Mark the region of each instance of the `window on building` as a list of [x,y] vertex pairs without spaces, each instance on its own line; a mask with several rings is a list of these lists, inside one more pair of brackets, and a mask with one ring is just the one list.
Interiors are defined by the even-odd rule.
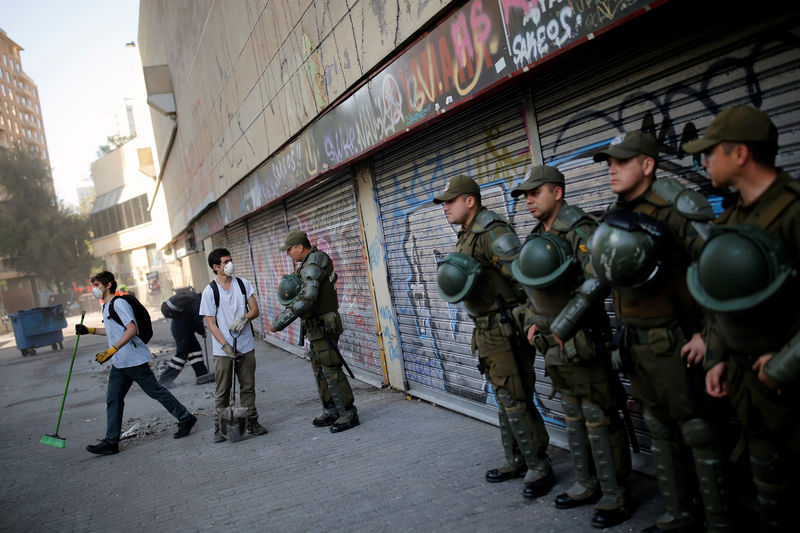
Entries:
[[0,87],[2,91],[3,96],[6,96],[6,88],[4,84],[0,84]]
[[2,57],[4,66],[7,66],[8,62],[7,63],[7,58],[6,54],[3,54]]
[[5,75],[6,81],[10,83],[11,80],[10,75],[8,71],[5,71]]

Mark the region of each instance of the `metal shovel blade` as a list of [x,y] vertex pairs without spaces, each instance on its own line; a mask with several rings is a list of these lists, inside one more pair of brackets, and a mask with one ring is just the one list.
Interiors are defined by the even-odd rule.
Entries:
[[235,407],[232,408],[234,420],[230,425],[227,438],[232,442],[237,442],[243,438],[246,432],[246,426],[247,408],[243,407]]

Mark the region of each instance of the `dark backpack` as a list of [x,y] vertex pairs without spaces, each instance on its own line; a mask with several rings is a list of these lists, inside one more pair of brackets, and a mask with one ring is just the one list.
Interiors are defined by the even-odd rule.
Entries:
[[124,328],[127,326],[122,322],[118,314],[114,309],[114,301],[118,298],[125,300],[130,306],[132,310],[137,327],[137,336],[146,344],[152,339],[153,331],[150,315],[146,309],[133,294],[124,294],[116,297],[109,302],[109,317],[119,324]]

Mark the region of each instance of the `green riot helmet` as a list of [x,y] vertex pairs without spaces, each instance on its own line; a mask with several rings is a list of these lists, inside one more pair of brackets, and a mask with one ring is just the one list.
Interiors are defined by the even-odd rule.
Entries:
[[461,302],[468,296],[475,286],[478,278],[483,270],[482,265],[472,256],[454,252],[449,254],[437,264],[437,288],[442,299],[453,304]]
[[280,304],[286,306],[290,305],[298,295],[302,286],[302,282],[297,274],[293,273],[289,274],[285,274],[281,279],[278,284],[277,299]]
[[577,261],[573,254],[569,244],[566,240],[549,233],[535,233],[528,238],[520,251],[519,255],[513,262],[511,268],[513,276],[519,282],[524,285],[539,289],[546,288],[557,282]]
[[590,246],[590,256],[594,271],[600,280],[618,290],[641,289],[660,273],[662,260],[658,245],[666,238],[667,230],[662,223],[642,213],[621,209],[617,209],[607,214],[597,228],[591,239]]
[[687,271],[687,284],[691,294],[699,304],[711,312],[716,326],[725,343],[737,351],[765,353],[780,346],[790,325],[792,314],[785,311],[791,307],[793,290],[785,290],[796,277],[796,271],[779,236],[765,229],[749,225],[714,226],[697,260]]

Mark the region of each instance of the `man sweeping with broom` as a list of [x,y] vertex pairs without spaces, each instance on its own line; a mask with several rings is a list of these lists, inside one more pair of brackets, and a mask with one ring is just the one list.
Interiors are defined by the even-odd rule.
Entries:
[[102,311],[104,327],[88,327],[81,324],[76,325],[76,335],[94,334],[107,336],[109,348],[98,353],[95,358],[98,363],[102,364],[111,359],[111,366],[107,388],[107,425],[106,436],[100,443],[87,446],[87,451],[100,455],[110,455],[118,453],[125,397],[135,381],[147,395],[162,404],[178,421],[178,430],[172,437],[181,438],[187,436],[198,420],[168,390],[159,384],[148,364],[152,357],[148,348],[138,335],[139,331],[132,306],[122,298],[114,296],[117,286],[113,273],[105,271],[94,275],[91,279],[94,297],[104,300]]

